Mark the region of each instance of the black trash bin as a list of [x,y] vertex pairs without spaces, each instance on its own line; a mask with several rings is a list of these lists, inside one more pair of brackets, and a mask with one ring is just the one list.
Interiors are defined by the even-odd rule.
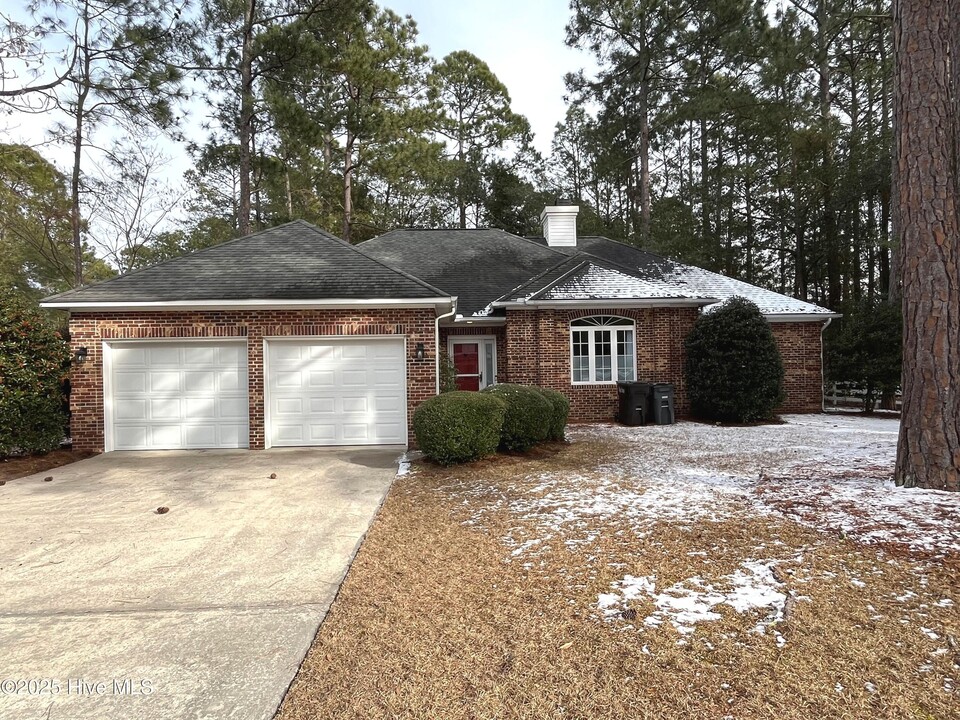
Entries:
[[650,401],[651,384],[643,382],[627,382],[621,381],[617,383],[618,389],[618,408],[617,421],[625,425],[636,426],[647,424]]
[[660,425],[674,424],[675,420],[674,397],[674,385],[663,383],[655,383],[651,389],[651,405],[650,420],[653,424]]

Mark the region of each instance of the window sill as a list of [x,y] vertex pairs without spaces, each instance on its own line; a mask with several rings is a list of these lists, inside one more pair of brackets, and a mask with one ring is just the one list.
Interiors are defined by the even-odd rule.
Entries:
[[[615,380],[611,381],[571,381],[571,385],[575,387],[582,386],[607,386],[616,385],[619,380]],[[623,381],[626,382],[634,382],[632,381]]]

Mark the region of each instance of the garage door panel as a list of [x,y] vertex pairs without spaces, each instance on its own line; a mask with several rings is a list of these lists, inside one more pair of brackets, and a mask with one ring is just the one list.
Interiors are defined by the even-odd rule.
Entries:
[[192,424],[188,423],[182,426],[182,438],[183,446],[187,448],[207,448],[217,446],[219,440],[216,424]]
[[154,420],[178,420],[182,415],[184,411],[180,397],[174,398],[149,398],[149,419]]
[[298,416],[303,413],[303,400],[300,398],[278,398],[275,405],[277,416],[291,415]]
[[184,447],[183,440],[182,428],[180,424],[170,424],[166,425],[154,424],[149,427],[150,442],[152,446],[157,447],[175,448]]
[[245,392],[246,376],[235,370],[220,370],[218,374],[219,388],[220,392],[241,391]]
[[390,387],[398,389],[403,387],[403,375],[402,371],[390,368],[391,369],[377,369],[373,371],[373,381],[376,386],[381,387]]
[[142,399],[124,399],[116,400],[114,404],[114,411],[116,419],[129,420],[138,420],[142,421],[147,419],[147,400]]
[[309,415],[314,416],[335,415],[337,411],[336,402],[336,398],[332,397],[308,397]]
[[152,394],[174,392],[180,392],[182,388],[181,382],[182,376],[181,372],[173,369],[158,371],[154,370],[148,371],[148,392]]
[[364,414],[368,412],[368,402],[366,397],[348,397],[342,397],[341,404],[342,410],[345,414],[352,413],[362,413]]
[[[248,432],[248,411],[245,343],[163,342],[145,342],[134,344],[118,343],[110,347],[110,366],[109,390],[112,401],[110,416],[113,449],[157,449],[246,447]],[[223,365],[228,359],[233,364]]]
[[134,347],[118,347],[113,350],[114,361],[118,363],[122,363],[124,367],[142,369],[147,367],[147,355],[145,349]]
[[129,425],[130,426],[116,427],[114,430],[114,435],[115,443],[118,448],[124,448],[129,447],[136,448],[149,447],[149,438],[148,427],[144,425],[139,426]]
[[324,389],[336,387],[337,383],[336,372],[331,370],[316,371],[312,370],[308,374],[308,386],[312,389]]
[[401,413],[403,409],[403,400],[401,396],[397,395],[393,396],[387,395],[379,395],[374,398],[374,409],[378,414],[383,413]]
[[285,388],[298,389],[302,386],[301,373],[299,372],[282,371],[275,374],[274,380],[278,388]]
[[175,368],[179,368],[182,363],[181,354],[182,348],[176,345],[156,345],[147,349],[147,361],[150,367],[158,367],[167,366]]
[[184,416],[186,420],[192,420],[215,419],[218,417],[217,406],[217,402],[215,398],[187,398],[184,403]]
[[115,394],[119,394],[136,393],[141,394],[147,391],[147,378],[145,373],[141,370],[134,371],[116,372],[114,375],[113,389]]
[[184,371],[184,390],[188,392],[208,393],[217,390],[217,373],[214,369],[204,371]]
[[230,420],[242,420],[247,417],[249,408],[247,398],[232,398],[222,397],[217,400],[218,418]]
[[370,384],[369,374],[366,369],[358,369],[356,370],[346,370],[342,372],[342,379],[341,383],[344,387],[359,388],[365,388]]
[[[405,359],[402,339],[361,339],[353,340],[276,340],[268,343],[269,376],[267,380],[270,426],[267,430],[271,445],[329,445],[406,443]],[[299,374],[299,382],[293,383],[295,366]]]
[[311,444],[326,445],[332,445],[337,444],[337,425],[334,423],[311,423],[308,428],[308,437]]

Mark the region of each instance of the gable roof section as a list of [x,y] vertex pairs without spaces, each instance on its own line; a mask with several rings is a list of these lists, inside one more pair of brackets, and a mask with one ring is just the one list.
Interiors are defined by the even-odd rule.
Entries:
[[461,230],[457,229],[439,230],[404,229],[392,231],[362,243],[359,247],[367,254],[390,266],[407,272],[458,297],[458,313],[467,316],[489,315],[491,302],[514,290],[531,279],[567,260],[567,256],[545,245],[499,230]]
[[450,295],[401,270],[392,268],[336,237],[304,221],[294,221],[126,274],[97,284],[50,297],[43,302],[43,306],[81,308],[87,306],[155,303],[177,305],[193,303],[276,301],[367,301],[372,299],[449,301]]
[[612,264],[578,252],[565,261],[500,298],[494,305],[509,303],[592,301],[613,300],[661,300],[692,301],[688,304],[703,305],[715,302],[715,298],[708,298],[680,284],[642,279]]
[[741,296],[755,303],[764,315],[773,320],[802,318],[816,320],[840,316],[826,308],[700,268],[679,263],[602,236],[587,236],[578,238],[578,247],[567,249],[579,255],[586,255],[603,259],[639,278],[683,287],[691,296],[710,297],[723,301],[735,296]]

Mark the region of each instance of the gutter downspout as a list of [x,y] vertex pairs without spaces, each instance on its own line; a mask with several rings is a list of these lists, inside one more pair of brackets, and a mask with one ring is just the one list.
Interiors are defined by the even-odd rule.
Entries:
[[834,317],[828,317],[821,330],[821,346],[820,350],[821,370],[821,404],[822,412],[826,412],[826,400],[824,390],[824,382],[825,378],[824,369],[824,333],[833,321]]
[[458,297],[451,297],[452,309],[447,313],[442,315],[438,315],[435,321],[435,392],[438,396],[440,392],[440,336],[439,329],[440,321],[456,314]]

